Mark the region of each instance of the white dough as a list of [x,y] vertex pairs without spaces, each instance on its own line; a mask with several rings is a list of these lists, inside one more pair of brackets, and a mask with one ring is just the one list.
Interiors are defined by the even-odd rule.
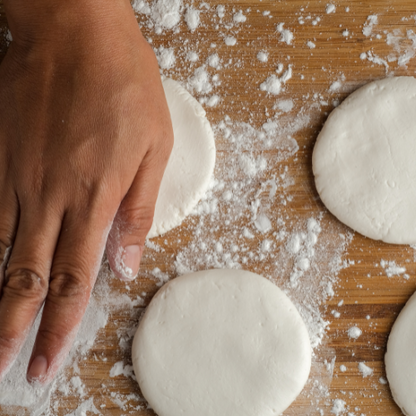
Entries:
[[163,286],[150,303],[135,335],[132,350],[134,370],[144,396],[159,416],[278,416],[294,401],[303,388],[308,378],[311,362],[311,348],[307,330],[301,317],[293,304],[279,288],[263,277],[246,271],[236,270],[209,270],[181,276]]
[[165,233],[178,226],[193,209],[207,190],[214,170],[216,154],[214,136],[204,110],[197,100],[190,95],[180,84],[170,79],[163,79],[163,85],[171,116],[174,134],[174,145],[161,185],[156,205],[153,224],[147,238],[154,237]]
[[313,169],[317,189],[324,204],[339,220],[362,234],[373,239],[396,244],[412,244],[416,243],[416,80],[412,77],[396,77],[370,83],[352,94],[337,108],[332,112],[318,138],[313,154]]
[[389,337],[385,358],[386,372],[393,398],[406,416],[416,416],[416,333],[415,329],[416,315],[416,292],[407,303],[395,322]]

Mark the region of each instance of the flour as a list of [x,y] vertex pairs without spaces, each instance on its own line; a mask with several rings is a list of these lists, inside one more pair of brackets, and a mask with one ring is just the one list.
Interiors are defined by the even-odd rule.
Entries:
[[190,62],[197,62],[199,58],[199,56],[197,52],[193,51],[188,51],[186,57],[186,59]]
[[291,45],[294,38],[294,37],[293,33],[289,30],[288,29],[284,29],[284,23],[279,23],[276,28],[277,32],[278,32],[281,34],[280,39],[280,41],[286,43],[287,45]]
[[413,30],[409,29],[405,33],[400,29],[395,29],[391,32],[388,32],[386,38],[386,45],[393,47],[393,52],[391,52],[387,58],[389,62],[397,62],[398,67],[405,67],[416,55],[416,35]]
[[370,376],[373,374],[374,370],[367,366],[364,362],[360,362],[358,365],[358,369],[363,376],[365,378]]
[[233,19],[234,22],[237,23],[242,23],[246,21],[247,20],[246,16],[243,15],[242,11],[237,12],[239,13],[234,14]]
[[332,413],[338,416],[339,415],[343,414],[346,410],[346,402],[340,399],[337,399],[333,401],[333,405],[331,410],[331,414]]
[[294,104],[293,100],[289,99],[285,100],[283,100],[279,101],[275,104],[274,109],[277,109],[285,113],[289,112],[294,108]]
[[118,361],[120,362],[115,363],[111,370],[110,371],[109,375],[111,378],[123,375],[126,377],[131,377],[135,379],[133,371],[133,366],[131,365],[125,365],[123,361]]
[[188,83],[188,87],[190,90],[200,94],[206,94],[210,92],[213,88],[209,74],[203,65],[195,70],[193,76],[189,78]]
[[326,7],[326,14],[330,14],[335,13],[336,9],[336,6],[333,4],[328,4]]
[[281,92],[282,84],[281,80],[276,76],[277,75],[272,74],[262,83],[260,85],[260,90],[261,90],[273,95],[277,95]]
[[193,32],[199,26],[200,22],[200,11],[191,7],[188,7],[185,16],[185,20],[187,24],[190,31]]
[[363,28],[362,33],[367,37],[371,36],[374,26],[378,24],[378,16],[376,15],[369,15],[366,22]]
[[333,82],[330,86],[329,91],[331,92],[335,92],[339,90],[341,88],[342,84],[340,81],[337,81]]
[[220,59],[218,54],[216,53],[211,55],[210,55],[207,60],[208,65],[213,68],[218,69],[220,69]]
[[348,335],[350,338],[355,340],[359,338],[362,334],[362,330],[359,328],[355,326],[348,328]]
[[391,278],[391,277],[404,275],[402,276],[407,280],[408,280],[410,275],[406,274],[406,268],[404,267],[398,266],[395,261],[389,261],[381,260],[380,262],[380,266],[385,270],[387,277]]
[[152,3],[151,12],[151,17],[155,25],[156,29],[160,32],[164,29],[173,29],[179,22],[181,17],[181,13],[183,5],[181,0],[156,0]]
[[232,36],[226,36],[224,39],[225,44],[228,46],[234,46],[237,42],[236,38]]
[[155,51],[156,55],[160,68],[164,69],[168,69],[174,66],[176,58],[175,56],[174,49],[172,48],[167,48],[161,47]]
[[264,51],[259,51],[257,55],[257,59],[261,62],[267,62],[268,60],[268,53]]
[[225,6],[223,5],[218,5],[217,8],[216,7],[218,17],[221,19],[225,16]]

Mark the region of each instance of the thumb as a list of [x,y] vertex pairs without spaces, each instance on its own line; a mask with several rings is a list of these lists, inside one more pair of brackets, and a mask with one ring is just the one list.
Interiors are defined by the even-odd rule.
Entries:
[[144,247],[146,237],[152,225],[155,207],[160,185],[165,167],[167,162],[167,157],[166,161],[162,160],[157,163],[146,164],[144,160],[128,192],[123,200],[115,217],[113,225],[108,238],[106,251],[110,266],[116,276],[125,281],[131,281],[137,276]]

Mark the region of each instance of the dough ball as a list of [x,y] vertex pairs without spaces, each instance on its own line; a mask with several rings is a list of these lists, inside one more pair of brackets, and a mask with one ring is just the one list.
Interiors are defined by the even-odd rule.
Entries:
[[317,140],[313,154],[313,169],[317,189],[324,204],[340,221],[362,234],[373,239],[395,244],[416,244],[416,164],[415,160],[416,148],[416,80],[412,77],[396,77],[373,82],[361,88],[352,94],[337,108],[332,112]]
[[163,79],[163,86],[171,116],[174,134],[174,146],[166,169],[163,177],[157,200],[153,224],[147,238],[151,238],[163,234],[180,225],[183,220],[189,215],[207,190],[214,171],[216,154],[214,135],[203,108],[180,84],[170,79]]
[[416,292],[410,299],[399,315],[393,327],[389,337],[385,359],[386,371],[392,394],[394,399],[405,415],[410,416],[416,416],[416,333],[415,329],[416,315]]
[[149,305],[135,335],[132,349],[134,370],[144,396],[159,416],[278,416],[294,401],[303,388],[308,378],[311,362],[311,348],[308,333],[303,320],[293,304],[279,288],[263,277],[246,271],[236,270],[210,270],[181,276],[168,283],[159,290]]

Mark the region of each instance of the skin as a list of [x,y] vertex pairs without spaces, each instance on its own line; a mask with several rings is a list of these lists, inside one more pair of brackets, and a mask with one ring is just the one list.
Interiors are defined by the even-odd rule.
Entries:
[[87,306],[105,248],[112,269],[120,279],[131,280],[137,274],[146,236],[151,226],[159,187],[173,144],[172,127],[154,53],[141,34],[128,0],[5,0],[5,7],[13,40],[0,68],[0,258],[1,267],[0,330],[0,379],[4,376],[17,356],[40,308],[45,307],[28,369],[28,381],[46,384],[52,380],[70,349]]

